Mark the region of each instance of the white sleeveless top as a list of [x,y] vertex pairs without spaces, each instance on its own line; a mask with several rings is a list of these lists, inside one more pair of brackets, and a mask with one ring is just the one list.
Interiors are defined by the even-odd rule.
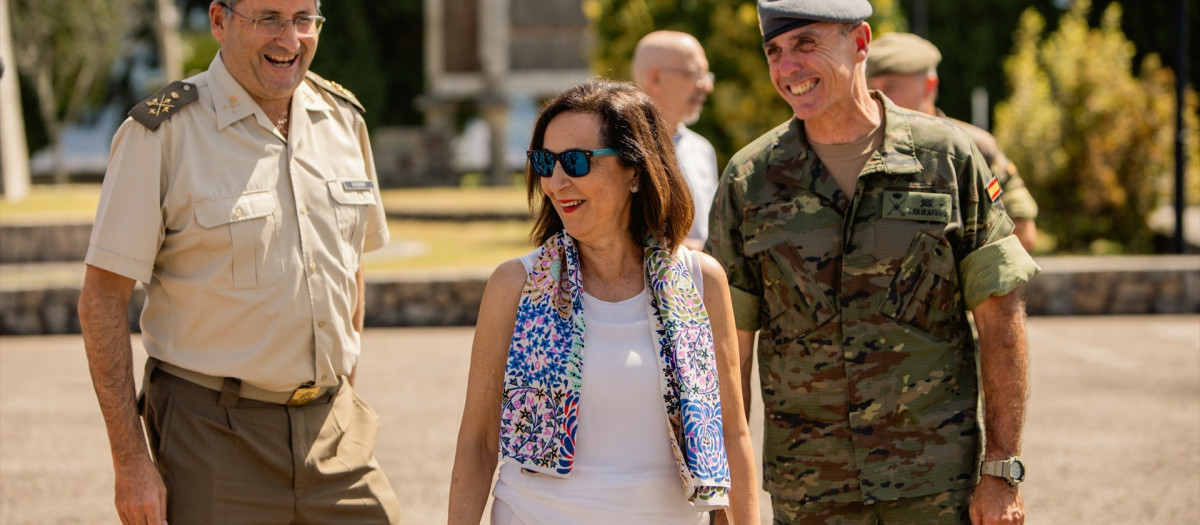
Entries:
[[[575,456],[572,472],[566,479],[525,472],[518,465],[504,461],[493,494],[495,498],[491,517],[493,525],[588,525],[592,524],[657,525],[704,523],[705,515],[689,504],[668,439],[670,429],[662,399],[656,345],[650,324],[648,295],[645,289],[635,297],[617,302],[604,302],[584,292],[582,298],[586,332]],[[703,293],[698,254],[681,246],[680,251],[701,295]],[[521,258],[528,272],[540,252],[540,248]]]

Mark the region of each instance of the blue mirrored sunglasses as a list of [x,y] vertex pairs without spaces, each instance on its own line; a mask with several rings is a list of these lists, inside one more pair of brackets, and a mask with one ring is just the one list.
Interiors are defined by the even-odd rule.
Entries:
[[533,171],[537,175],[541,177],[552,177],[556,161],[561,164],[565,174],[571,177],[580,177],[586,175],[590,172],[590,158],[618,154],[617,150],[610,148],[604,148],[593,150],[570,149],[557,154],[546,150],[530,150],[526,152]]

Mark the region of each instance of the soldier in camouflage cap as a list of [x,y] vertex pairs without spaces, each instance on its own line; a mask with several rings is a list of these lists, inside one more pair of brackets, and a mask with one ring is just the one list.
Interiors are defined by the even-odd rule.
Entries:
[[[866,0],[759,0],[759,16],[772,82],[795,115],[735,154],[723,174],[712,213],[708,249],[728,271],[746,377],[756,332],[765,417],[764,485],[771,494],[775,523],[1022,523],[1024,511],[1018,487],[1020,463],[1000,463],[1002,478],[986,474],[976,484],[975,471],[981,451],[989,462],[1018,457],[1026,387],[1026,349],[1022,303],[1016,290],[1039,270],[1012,232],[1012,222],[998,203],[999,187],[968,135],[945,120],[906,110],[867,88],[864,68],[872,38]],[[977,357],[987,400],[985,452],[977,416]],[[978,323],[980,345],[975,342],[967,317],[972,309]]]
[[871,44],[867,64],[868,87],[877,89],[901,107],[943,117],[960,126],[970,135],[986,160],[990,169],[1000,182],[1003,191],[1002,202],[1015,227],[1014,232],[1027,250],[1032,250],[1036,239],[1035,221],[1038,209],[1037,205],[1016,168],[999,147],[994,137],[984,129],[949,117],[935,106],[939,82],[937,68],[942,56],[933,44],[921,37],[910,33],[888,33],[877,38]]

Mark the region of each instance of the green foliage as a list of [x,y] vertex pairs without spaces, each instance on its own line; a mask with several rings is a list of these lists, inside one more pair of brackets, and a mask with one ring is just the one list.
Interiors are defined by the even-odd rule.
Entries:
[[57,120],[76,116],[84,103],[92,100],[100,92],[108,73],[108,66],[122,49],[124,31],[131,26],[132,13],[130,0],[13,0],[14,23],[12,28],[17,61],[22,75],[28,77],[40,96],[53,95],[40,102],[53,109],[47,117]]
[[423,90],[423,20],[421,0],[386,1],[364,0],[322,1],[321,10],[327,21],[321,33],[318,49],[310,69],[326,78],[341,84],[354,93],[367,110],[364,116],[370,126],[420,123],[423,119],[413,102]]
[[109,66],[123,50],[126,32],[135,25],[134,0],[12,0],[12,36],[20,74],[28,78],[36,91],[44,108],[42,118],[54,121],[46,123],[53,128],[72,121],[77,118],[85,103],[98,101],[109,72]]
[[382,107],[386,97],[386,83],[383,75],[379,74],[379,59],[383,48],[376,43],[377,36],[370,26],[366,5],[376,3],[369,0],[341,0],[322,3],[322,13],[328,20],[322,31],[317,51],[310,69],[326,78],[344,85],[368,108],[365,118],[372,124],[376,117],[371,109]]
[[[383,125],[419,125],[424,119],[414,102],[424,90],[423,61],[423,0],[326,0],[321,2],[321,13],[328,18],[321,34],[317,51],[310,70],[342,85],[355,94],[367,110],[365,118],[372,128]],[[189,75],[205,70],[220,47],[206,28],[201,32],[184,34],[184,70]],[[207,8],[209,0],[185,0],[186,10]]]
[[[1055,237],[1059,251],[1088,252],[1098,246],[1120,245],[1128,253],[1151,252],[1154,240],[1145,219],[1155,207],[1168,203],[1173,166],[1174,76],[1153,54],[1142,61],[1140,75],[1135,76],[1132,62],[1135,50],[1120,30],[1121,8],[1115,3],[1105,8],[1098,27],[1090,27],[1087,18],[1090,8],[1088,0],[1078,0],[1059,21],[1058,28],[1043,39],[1046,23],[1040,14],[1030,8],[1023,14],[1014,39],[1014,52],[1004,63],[1012,91],[1009,98],[997,105],[995,134],[1001,146],[1014,161],[1040,205],[1039,227]],[[1197,152],[1196,96],[1193,90],[1188,95],[1189,152]],[[1187,175],[1194,182],[1200,175],[1200,161],[1193,153]],[[1200,187],[1192,186],[1189,202],[1200,202]]]
[[[112,62],[123,52],[128,29],[136,26],[137,12],[134,0],[12,0],[12,39],[20,76],[26,80],[21,85],[33,87],[30,93],[36,101],[38,126],[44,131],[46,140],[54,146],[55,167],[54,180],[59,183],[67,182],[67,172],[63,165],[59,139],[64,128],[79,121],[86,106],[102,101]],[[31,146],[38,146],[40,136],[28,142]]]
[[[1179,22],[1179,8],[1181,0],[1161,0],[1162,1],[1128,3],[1132,9],[1122,12],[1121,27],[1124,33],[1136,46],[1135,63],[1139,63],[1149,54],[1158,54],[1166,67],[1176,68],[1180,57]],[[1200,85],[1200,39],[1197,34],[1200,30],[1200,5],[1194,0],[1182,0],[1187,3],[1187,23],[1190,28],[1187,59],[1188,82],[1194,86]],[[1089,17],[1089,23],[1096,24],[1108,4],[1117,0],[1093,0],[1093,11]]]
[[181,31],[182,55],[184,78],[190,77],[206,70],[209,66],[219,50],[220,44],[213,37],[210,31],[199,32]]
[[868,21],[871,26],[873,34],[876,36],[891,32],[909,32],[909,23],[904,15],[899,0],[874,0],[871,2],[873,9],[873,14]]
[[[937,105],[949,115],[967,121],[972,121],[972,91],[981,86],[988,92],[992,103],[1004,97],[1005,78],[1000,61],[1011,51],[1013,33],[1017,26],[1020,13],[1031,7],[1054,21],[1061,11],[1049,0],[926,1],[927,11],[928,40],[938,47],[943,57],[938,69],[940,77]],[[907,0],[903,3],[912,4],[913,0]]]

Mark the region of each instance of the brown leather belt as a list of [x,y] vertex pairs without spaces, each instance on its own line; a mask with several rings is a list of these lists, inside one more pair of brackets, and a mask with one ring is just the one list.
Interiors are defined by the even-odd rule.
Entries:
[[[290,406],[301,406],[309,403],[326,393],[331,391],[336,387],[318,387],[308,383],[302,385],[291,392],[280,392],[266,390],[241,382],[237,395],[244,398]],[[158,361],[156,367],[167,373],[196,384],[220,392],[224,391],[226,378],[207,375],[173,365],[169,363]]]

